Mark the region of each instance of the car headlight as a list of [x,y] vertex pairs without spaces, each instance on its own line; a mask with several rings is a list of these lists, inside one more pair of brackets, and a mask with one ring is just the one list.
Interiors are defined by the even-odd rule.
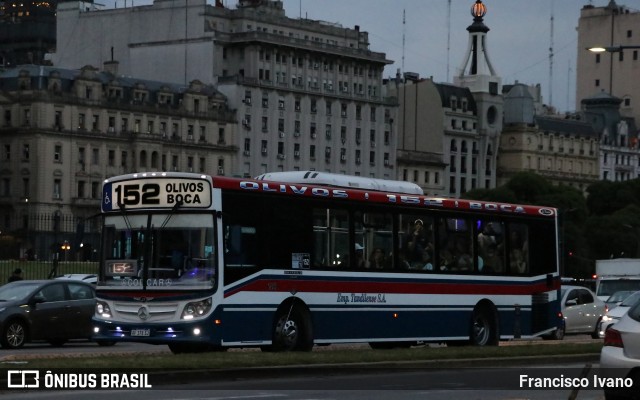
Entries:
[[212,302],[211,298],[208,298],[202,301],[190,302],[186,304],[182,313],[181,318],[186,320],[195,318],[200,317],[205,315],[211,310]]
[[106,302],[98,301],[97,300],[95,309],[96,315],[105,318],[111,318],[112,316],[111,311],[109,306]]

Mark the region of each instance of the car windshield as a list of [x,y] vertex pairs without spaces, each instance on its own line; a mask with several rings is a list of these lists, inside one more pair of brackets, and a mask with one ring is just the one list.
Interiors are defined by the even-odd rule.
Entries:
[[7,285],[0,287],[0,301],[8,301],[21,300],[26,298],[38,288],[40,284],[36,282],[21,282],[18,284]]
[[214,285],[216,276],[216,258],[214,234],[214,222],[212,214],[163,214],[143,214],[110,216],[105,218],[103,271],[99,285],[141,287],[150,289],[189,288],[209,289]]
[[598,296],[610,296],[616,292],[621,291],[630,291],[634,292],[640,289],[640,280],[624,279],[612,279],[608,280],[602,280],[598,286],[597,293]]
[[640,291],[638,291],[626,297],[622,303],[621,302],[620,306],[629,307],[633,306],[634,304],[640,300]]
[[617,292],[616,292],[612,295],[605,301],[608,303],[615,303],[620,302],[627,298],[630,295],[634,293],[634,291],[619,291]]

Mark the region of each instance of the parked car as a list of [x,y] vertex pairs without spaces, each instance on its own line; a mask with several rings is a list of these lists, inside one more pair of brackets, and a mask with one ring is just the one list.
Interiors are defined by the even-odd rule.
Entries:
[[92,326],[91,319],[94,313],[95,305],[95,292],[92,285],[78,280],[20,280],[3,285],[0,289],[0,344],[5,348],[20,348],[27,342],[34,340],[44,340],[56,346],[60,346],[70,339],[90,339],[92,334]]
[[96,274],[67,274],[56,277],[56,279],[65,279],[78,280],[86,282],[95,285],[97,284],[97,280],[98,278]]
[[633,381],[633,387],[626,389],[620,390],[605,388],[605,399],[609,400],[627,398],[637,398],[640,391],[640,302],[636,302],[620,320],[616,324],[605,331],[604,345],[601,351],[600,360],[600,370],[598,376],[605,378],[620,378],[624,379],[629,378]]
[[607,306],[607,311],[610,311],[616,307],[629,296],[634,293],[636,292],[634,291],[630,291],[624,290],[626,291],[618,291],[612,294],[605,302],[606,308]]
[[[556,338],[561,339],[566,334],[578,334],[583,333],[590,334],[594,338],[598,338],[598,325],[605,312],[605,305],[603,301],[599,300],[593,291],[587,288],[581,286],[561,285],[561,310],[564,320],[564,332],[557,332]],[[558,331],[562,330],[559,327]]]
[[617,322],[627,313],[630,308],[640,301],[640,291],[638,291],[628,296],[616,307],[612,309],[609,309],[602,319],[599,325],[598,329],[600,337],[604,337],[606,329]]

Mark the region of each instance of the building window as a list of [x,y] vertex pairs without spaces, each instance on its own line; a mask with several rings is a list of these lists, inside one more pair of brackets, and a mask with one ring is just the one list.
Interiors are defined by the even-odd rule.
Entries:
[[95,165],[99,165],[100,161],[99,153],[99,149],[98,148],[94,148],[93,150],[92,148],[92,164]]
[[99,192],[100,194],[100,183],[98,182],[92,182],[91,185],[91,198],[94,199],[99,199],[100,197]]
[[78,181],[77,188],[77,198],[84,198],[85,194],[85,182],[83,181]]
[[60,145],[54,145],[54,161],[57,162],[61,162],[62,160],[62,146]]
[[600,58],[601,60],[600,54],[596,54],[595,57],[595,61],[596,63],[600,63]]
[[59,179],[54,179],[53,192],[52,194],[54,199],[61,199],[61,180]]
[[23,144],[23,146],[22,157],[23,161],[29,161],[30,155],[30,149],[29,144]]

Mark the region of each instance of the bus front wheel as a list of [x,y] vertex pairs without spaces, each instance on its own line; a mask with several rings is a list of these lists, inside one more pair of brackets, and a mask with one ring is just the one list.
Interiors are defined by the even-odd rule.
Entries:
[[307,311],[300,306],[294,305],[285,307],[277,313],[275,322],[271,350],[276,351],[310,351],[313,346],[313,338],[310,318]]
[[470,338],[471,340],[471,344],[477,346],[490,346],[498,344],[498,326],[496,314],[492,307],[487,305],[480,305],[475,308],[472,315]]

